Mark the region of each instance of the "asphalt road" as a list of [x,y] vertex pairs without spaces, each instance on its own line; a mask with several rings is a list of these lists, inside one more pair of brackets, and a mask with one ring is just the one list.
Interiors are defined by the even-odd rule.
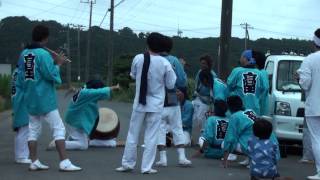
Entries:
[[[68,154],[71,160],[76,164],[82,167],[84,171],[69,173],[63,173],[58,171],[58,154],[54,151],[47,151],[45,150],[51,139],[51,135],[47,125],[44,122],[44,127],[42,135],[39,141],[39,145],[38,152],[40,160],[49,165],[50,169],[48,171],[36,172],[28,172],[28,166],[15,164],[13,160],[13,143],[14,133],[11,129],[11,112],[9,111],[0,114],[0,180],[33,180],[37,179],[46,180],[89,180],[87,179],[95,180],[110,179],[114,180],[141,179],[171,179],[176,180],[180,179],[187,180],[215,180],[245,180],[249,179],[248,169],[233,162],[228,169],[222,169],[220,160],[213,160],[202,158],[191,158],[193,166],[189,168],[181,168],[177,166],[177,153],[172,147],[168,151],[168,168],[157,168],[160,173],[152,175],[144,175],[140,174],[140,161],[138,162],[136,170],[130,173],[118,173],[113,170],[120,165],[123,148],[91,148],[86,151],[69,151]],[[306,176],[311,175],[315,172],[314,166],[309,164],[298,164],[299,156],[289,156],[279,162],[279,170],[282,176],[290,176],[297,180],[305,179]],[[125,140],[132,108],[132,105],[127,103],[111,102],[100,102],[100,107],[108,107],[112,109],[117,113],[121,123],[121,128],[119,136],[119,140]],[[69,97],[64,97],[64,92],[59,91],[59,108],[62,118],[66,108]],[[191,157],[196,151],[192,148],[187,148],[187,156]],[[142,148],[139,148],[139,159],[141,159],[141,152]]]

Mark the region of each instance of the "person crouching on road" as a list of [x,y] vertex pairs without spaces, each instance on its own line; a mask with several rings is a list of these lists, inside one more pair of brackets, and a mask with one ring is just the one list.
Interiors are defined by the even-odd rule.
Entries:
[[[97,102],[106,99],[110,99],[112,91],[120,89],[119,85],[110,87],[106,87],[101,80],[90,80],[80,89],[74,94],[68,107],[67,111],[65,115],[65,121],[67,124],[67,130],[69,135],[66,144],[66,150],[87,150],[89,145],[92,145],[104,147],[116,147],[116,139],[106,140],[99,140],[104,142],[97,143],[96,144],[97,140],[89,140],[90,134],[96,129],[94,129],[98,121],[99,115]],[[49,144],[49,150],[55,145],[53,142]]]

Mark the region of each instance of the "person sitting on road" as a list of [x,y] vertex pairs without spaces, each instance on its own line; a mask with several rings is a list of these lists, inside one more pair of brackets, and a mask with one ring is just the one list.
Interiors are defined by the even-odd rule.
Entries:
[[[226,102],[222,100],[216,100],[214,104],[214,116],[210,116],[207,120],[207,121],[205,125],[204,131],[199,139],[199,144],[201,149],[200,152],[203,152],[205,157],[208,158],[221,159],[223,156],[224,152],[221,146],[226,134],[229,120],[226,116],[226,113],[228,109]],[[236,155],[230,154],[228,158],[230,159],[228,160],[234,160],[236,159]]]
[[[226,99],[228,95],[228,89],[226,84],[220,79],[215,76],[214,72],[209,69],[205,69],[200,70],[196,78],[194,95],[195,99],[193,100],[194,110],[193,120],[198,126],[201,130],[201,132],[202,132],[207,119],[213,112],[214,101],[219,99],[222,100],[226,100]],[[204,55],[203,60],[200,61],[202,65],[202,63],[210,60],[212,58],[209,56],[205,56]]]
[[[257,117],[253,110],[249,109],[244,110],[241,98],[238,96],[230,96],[227,100],[228,107],[230,111],[231,115],[229,118],[229,122],[226,135],[222,144],[222,148],[224,152],[224,158],[223,163],[224,167],[227,167],[227,160],[229,153],[234,152],[243,154],[248,156],[249,152],[248,151],[248,144],[249,140],[253,135],[253,125],[256,120],[257,122]],[[273,132],[269,140],[275,144],[279,144]],[[249,158],[239,163],[246,166],[249,164]],[[276,158],[280,158],[280,153],[278,153]]]

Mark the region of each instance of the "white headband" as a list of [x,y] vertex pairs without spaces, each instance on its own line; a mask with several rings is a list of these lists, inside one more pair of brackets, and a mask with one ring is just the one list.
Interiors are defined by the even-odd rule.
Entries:
[[314,36],[313,39],[314,43],[318,46],[320,46],[320,38],[319,38],[316,36]]

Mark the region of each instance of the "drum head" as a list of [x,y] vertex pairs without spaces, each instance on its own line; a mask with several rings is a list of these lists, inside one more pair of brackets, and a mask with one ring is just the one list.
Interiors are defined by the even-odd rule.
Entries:
[[100,132],[105,132],[105,133],[113,131],[117,126],[119,122],[117,114],[112,110],[108,108],[99,108],[99,122],[97,127],[96,130]]

